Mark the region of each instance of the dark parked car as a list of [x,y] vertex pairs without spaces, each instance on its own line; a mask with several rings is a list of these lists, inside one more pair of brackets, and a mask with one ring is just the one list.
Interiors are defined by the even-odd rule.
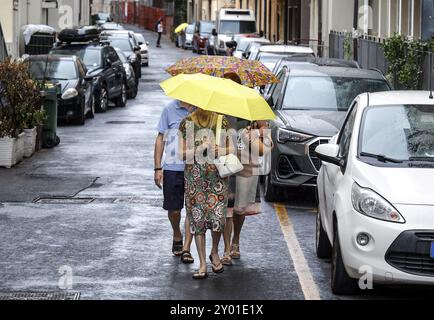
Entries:
[[193,52],[201,53],[203,52],[205,53],[206,48],[206,44],[211,35],[213,29],[216,28],[215,23],[211,21],[198,21],[195,25],[195,29],[193,37],[193,42],[192,44],[193,48]]
[[119,57],[123,64],[124,68],[126,72],[127,94],[128,98],[132,99],[136,98],[138,91],[138,82],[134,72],[134,68],[128,60],[124,53],[119,48],[115,48],[116,51]]
[[92,23],[96,25],[102,25],[106,23],[112,22],[112,18],[111,18],[110,14],[101,12],[99,13],[95,13],[97,14],[92,15]]
[[340,129],[346,115],[347,111],[355,97],[362,93],[367,92],[389,91],[391,87],[382,74],[376,71],[358,69],[355,65],[351,68],[345,65],[341,66],[322,66],[314,63],[286,61],[282,63],[281,68],[277,76],[280,81],[269,89],[266,99],[275,112],[277,119],[269,123],[272,131],[272,138],[275,146],[271,155],[271,172],[264,178],[265,190],[265,200],[270,201],[279,200],[281,187],[316,186],[316,179],[321,166],[321,162],[316,155],[315,150],[319,144],[327,143]]
[[102,36],[102,41],[108,42],[112,47],[116,47],[122,50],[127,57],[130,63],[133,65],[135,73],[137,79],[140,79],[142,75],[141,72],[141,62],[140,47],[136,43],[135,37],[131,38],[128,36],[124,36],[115,35],[111,36]]
[[60,84],[62,90],[58,102],[58,120],[72,120],[79,125],[85,125],[86,114],[89,118],[94,118],[94,113],[92,87],[92,77],[86,76],[87,72],[86,67],[79,57],[73,56],[51,55],[36,55],[28,58],[29,64],[29,70],[32,77],[38,80],[46,80],[56,84]]
[[125,107],[127,98],[127,90],[126,73],[123,67],[123,64],[112,46],[96,43],[75,43],[60,45],[52,49],[51,53],[59,55],[75,55],[81,58],[86,66],[88,71],[88,75],[93,77],[93,91],[95,99],[95,108],[97,112],[103,112],[107,111],[109,101],[113,101],[118,107]]

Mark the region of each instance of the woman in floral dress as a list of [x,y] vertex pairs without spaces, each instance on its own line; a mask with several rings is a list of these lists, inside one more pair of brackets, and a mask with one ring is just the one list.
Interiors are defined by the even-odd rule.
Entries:
[[[232,149],[228,138],[224,139],[223,147],[216,145],[215,139],[217,124],[217,114],[199,109],[182,121],[180,125],[180,151],[183,159],[186,163],[185,172],[185,186],[186,210],[190,220],[191,231],[194,235],[200,262],[200,270],[193,275],[193,279],[203,279],[208,276],[207,272],[205,244],[205,234],[209,228],[212,232],[213,247],[209,258],[212,264],[212,268],[215,273],[220,273],[224,271],[218,252],[218,246],[226,221],[228,198],[228,178],[221,178],[217,169],[213,162],[216,157],[231,153]],[[224,116],[221,125],[222,131],[229,129],[227,120]]]

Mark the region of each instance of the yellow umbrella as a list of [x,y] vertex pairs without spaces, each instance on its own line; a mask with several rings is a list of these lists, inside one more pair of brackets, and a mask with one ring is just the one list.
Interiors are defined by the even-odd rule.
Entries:
[[182,24],[178,26],[175,30],[175,33],[178,33],[184,30],[188,27],[188,23],[182,23]]
[[203,74],[180,74],[165,81],[160,84],[167,96],[171,97],[190,104],[205,110],[236,117],[251,121],[258,120],[271,120],[275,119],[275,115],[268,104],[257,91],[246,87],[228,79],[219,78]]

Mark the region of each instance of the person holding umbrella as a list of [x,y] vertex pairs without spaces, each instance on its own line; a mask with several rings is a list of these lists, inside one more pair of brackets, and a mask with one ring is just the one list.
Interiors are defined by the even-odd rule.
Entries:
[[[200,262],[200,270],[193,275],[193,279],[204,279],[208,276],[206,263],[205,234],[208,229],[212,229],[213,247],[209,258],[212,263],[212,269],[216,274],[224,271],[218,252],[218,245],[226,222],[228,199],[228,179],[225,170],[231,166],[221,165],[221,160],[226,155],[233,155],[234,148],[229,135],[224,130],[228,129],[228,122],[225,115],[242,118],[250,121],[275,119],[275,115],[264,99],[254,90],[238,84],[230,80],[210,76],[203,74],[180,74],[163,82],[161,85],[166,95],[197,107],[196,111],[182,121],[180,125],[180,158],[185,160],[186,210],[190,221],[191,231],[194,235]],[[240,163],[241,168],[237,171],[229,172],[229,175],[238,172],[244,168]],[[226,133],[222,136],[219,132]]]
[[[206,157],[213,153],[216,155],[226,155],[232,152],[230,145],[227,143],[222,147],[216,144],[214,138],[216,135],[218,126],[216,113],[201,109],[197,109],[194,113],[183,120],[180,125],[180,132],[182,136],[180,150],[184,161],[187,161],[185,172],[186,190],[186,208],[190,218],[191,224],[191,230],[195,237],[195,241],[200,261],[200,268],[198,272],[193,275],[193,279],[202,279],[207,277],[207,273],[205,247],[205,234],[208,228],[212,230],[212,249],[209,258],[212,264],[212,270],[216,273],[221,273],[225,270],[219,258],[218,248],[221,236],[224,229],[227,214],[228,194],[228,179],[220,177],[219,173],[213,161],[214,156],[204,163],[195,157],[192,163],[188,161],[189,155],[200,154]],[[227,120],[223,116],[221,127],[224,130],[228,129]],[[189,130],[194,134],[193,143],[187,143],[191,138],[186,135]],[[201,130],[204,132],[211,132],[211,136],[199,134]]]

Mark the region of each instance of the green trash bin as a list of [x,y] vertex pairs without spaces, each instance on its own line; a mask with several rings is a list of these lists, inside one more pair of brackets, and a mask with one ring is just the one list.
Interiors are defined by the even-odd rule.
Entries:
[[52,148],[60,144],[60,140],[57,134],[57,115],[58,107],[57,103],[58,99],[58,95],[62,92],[61,91],[60,85],[52,86],[54,85],[47,85],[43,92],[44,99],[44,103],[43,108],[46,113],[46,118],[43,125],[42,140],[42,144],[43,148]]

